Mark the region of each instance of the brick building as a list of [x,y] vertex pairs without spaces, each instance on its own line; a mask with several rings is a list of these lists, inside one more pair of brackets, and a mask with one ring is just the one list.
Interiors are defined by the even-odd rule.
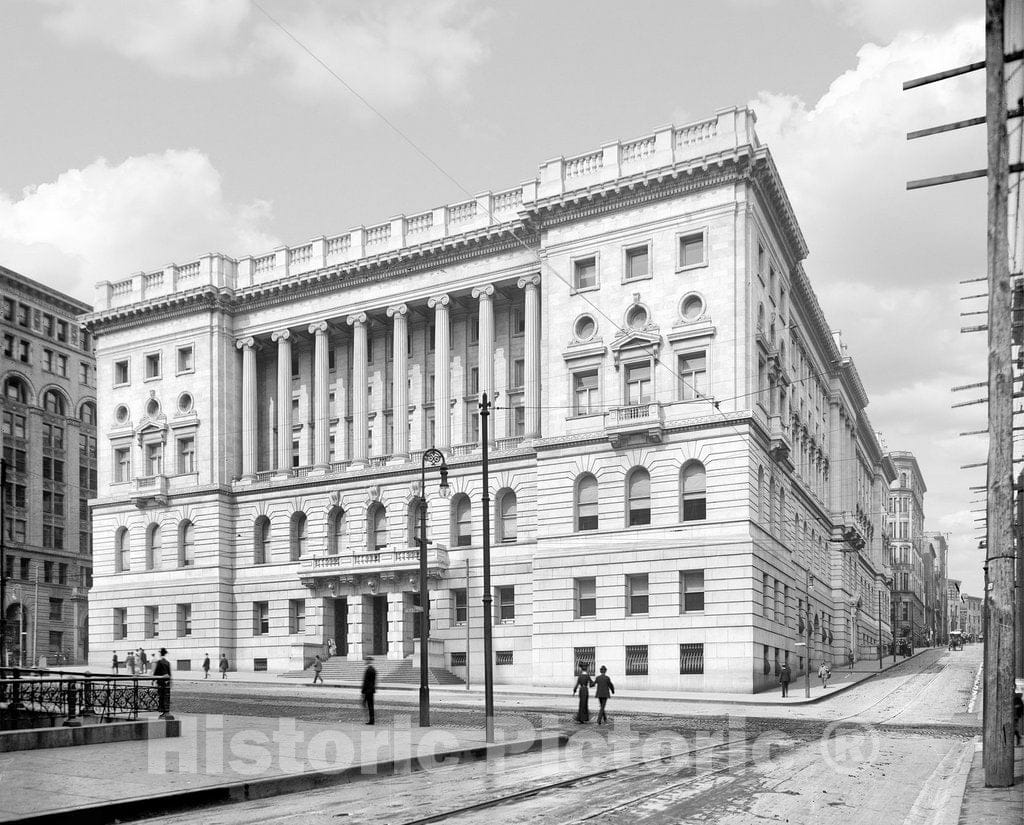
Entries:
[[7,485],[3,492],[4,568],[8,586],[6,610],[8,629],[5,648],[13,661],[82,662],[88,657],[86,597],[92,579],[91,529],[88,499],[95,495],[97,472],[95,362],[90,334],[80,332],[78,316],[91,310],[88,305],[0,266],[3,352],[0,368],[3,457],[7,467]]

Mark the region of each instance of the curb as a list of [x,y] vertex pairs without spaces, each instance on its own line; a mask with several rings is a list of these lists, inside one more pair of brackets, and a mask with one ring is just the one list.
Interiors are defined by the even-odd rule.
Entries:
[[[426,770],[436,765],[424,764],[420,758],[407,758],[356,765],[191,789],[137,799],[126,799],[91,805],[84,805],[18,817],[17,822],[35,825],[75,822],[80,825],[105,825],[159,816],[197,808],[255,800],[302,791],[319,789],[389,775],[399,775]],[[491,744],[481,743],[435,753],[432,762],[445,764],[485,760],[565,746],[570,737],[565,731]]]

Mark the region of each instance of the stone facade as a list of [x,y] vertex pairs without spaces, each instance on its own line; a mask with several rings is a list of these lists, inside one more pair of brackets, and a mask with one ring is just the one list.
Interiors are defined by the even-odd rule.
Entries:
[[7,581],[7,637],[5,647],[11,662],[27,664],[44,660],[50,664],[81,663],[88,656],[86,591],[91,584],[91,527],[88,500],[95,495],[97,468],[95,362],[90,335],[80,332],[78,316],[91,310],[90,306],[0,266],[2,354],[0,363],[2,438],[7,477],[3,507],[4,571]]
[[97,572],[90,612],[96,648],[167,645],[182,668],[224,651],[239,670],[301,668],[333,638],[344,657],[413,655],[418,614],[418,522],[423,450],[436,446],[448,459],[451,498],[439,498],[437,470],[427,470],[430,662],[480,681],[482,640],[481,394],[497,400],[488,420],[495,680],[568,685],[579,663],[605,664],[624,688],[751,691],[773,684],[780,661],[844,660],[875,643],[880,593],[884,634],[888,634],[885,497],[892,474],[864,412],[868,399],[853,364],[833,339],[801,264],[807,250],[770,154],[757,140],[752,111],[728,108],[708,120],[541,165],[538,178],[509,190],[237,261],[219,254],[100,286],[90,327],[97,335],[102,404],[99,496],[95,510]]
[[912,639],[915,646],[927,645],[930,622],[927,597],[928,584],[933,574],[932,560],[924,531],[924,496],[927,489],[917,461],[912,453],[901,451],[888,454],[898,475],[891,485],[889,500],[889,532],[891,536],[891,561],[894,574],[894,618],[898,637]]

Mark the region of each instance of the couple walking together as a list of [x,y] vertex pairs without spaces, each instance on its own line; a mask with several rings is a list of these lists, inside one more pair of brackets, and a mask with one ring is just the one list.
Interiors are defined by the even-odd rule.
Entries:
[[615,692],[613,683],[607,675],[605,666],[601,666],[599,675],[592,681],[586,668],[582,668],[573,691],[574,696],[579,691],[579,705],[575,720],[581,724],[589,722],[589,687],[596,687],[595,695],[599,702],[598,724],[607,724],[607,718],[605,709],[608,698]]

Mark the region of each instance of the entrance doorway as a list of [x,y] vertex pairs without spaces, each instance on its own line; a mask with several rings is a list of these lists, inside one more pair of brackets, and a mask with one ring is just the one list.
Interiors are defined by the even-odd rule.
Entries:
[[338,598],[334,600],[334,619],[333,638],[335,643],[338,656],[347,656],[348,652],[348,604],[346,598]]
[[388,601],[386,595],[372,596],[373,612],[373,622],[372,651],[373,655],[386,655],[388,651]]

